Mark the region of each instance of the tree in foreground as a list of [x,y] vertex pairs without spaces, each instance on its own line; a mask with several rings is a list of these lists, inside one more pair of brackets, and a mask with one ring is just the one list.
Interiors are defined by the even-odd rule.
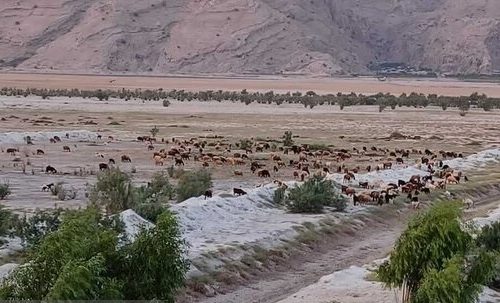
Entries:
[[181,237],[175,217],[167,211],[160,215],[157,226],[140,231],[134,243],[119,243],[123,230],[117,216],[111,218],[102,215],[96,207],[83,210],[71,211],[63,215],[62,222],[59,228],[43,237],[40,243],[32,248],[26,263],[14,270],[0,285],[0,299],[7,300],[115,300],[120,299],[139,300],[164,300],[171,302],[177,288],[183,284],[188,262],[185,258],[185,245]]
[[152,298],[164,300],[168,302],[174,302],[174,298],[175,290],[182,286],[189,264],[185,257],[186,253],[184,240],[181,237],[181,233],[174,216],[169,212],[164,212],[158,218],[155,228],[144,230],[129,247],[129,251],[127,263],[128,279],[125,289],[125,297],[128,299],[148,299]]
[[398,240],[389,260],[378,269],[378,277],[388,288],[402,288],[402,302],[410,302],[414,303],[433,302],[449,303],[456,302],[475,302],[482,288],[494,276],[495,254],[476,246],[469,230],[462,224],[460,204],[454,202],[438,203],[423,214],[417,216],[409,223],[408,227]]
[[332,181],[320,176],[314,176],[299,186],[290,189],[286,199],[285,203],[290,211],[296,213],[318,213],[322,211],[325,206],[333,207],[340,211],[344,210],[347,204],[346,200],[336,189]]

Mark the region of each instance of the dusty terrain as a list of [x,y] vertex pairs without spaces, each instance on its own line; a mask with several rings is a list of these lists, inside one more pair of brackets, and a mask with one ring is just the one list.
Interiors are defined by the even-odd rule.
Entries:
[[[32,209],[36,207],[52,207],[56,201],[47,193],[40,193],[41,185],[62,179],[81,189],[78,200],[63,203],[64,205],[79,204],[84,197],[84,184],[93,181],[94,176],[75,176],[80,169],[95,173],[98,169],[98,164],[112,158],[126,171],[137,170],[135,177],[138,181],[144,181],[154,173],[173,164],[173,159],[168,160],[163,167],[153,165],[152,151],[148,151],[145,144],[137,142],[137,136],[148,135],[151,128],[156,125],[160,131],[157,138],[164,138],[168,141],[175,137],[182,139],[205,137],[206,141],[235,143],[244,138],[280,139],[285,131],[291,130],[296,137],[295,142],[331,145],[335,147],[348,149],[375,146],[393,148],[423,148],[452,150],[466,155],[500,144],[499,113],[474,110],[462,117],[454,110],[444,111],[434,108],[420,110],[398,109],[381,113],[374,107],[355,107],[340,111],[337,107],[319,106],[311,110],[298,105],[254,105],[246,106],[239,103],[225,103],[175,102],[169,107],[162,107],[160,102],[145,103],[134,101],[125,102],[112,100],[107,102],[58,98],[47,100],[35,97],[22,98],[0,97],[1,114],[0,127],[3,133],[14,132],[21,142],[0,144],[2,148],[19,147],[19,156],[29,155],[30,166],[26,166],[26,175],[21,175],[22,166],[13,167],[13,156],[6,153],[0,153],[2,177],[10,179],[15,188],[19,187],[19,192],[6,202],[11,208]],[[233,167],[229,165],[211,167],[214,173],[216,190],[227,190],[233,187],[258,185],[266,181],[251,174],[248,162],[245,166]],[[62,143],[52,144],[47,141],[35,141],[33,146],[26,145],[22,140],[24,132],[61,132],[63,137],[66,131],[83,131],[102,135],[103,141],[78,142],[73,139]],[[382,157],[357,157],[345,163],[351,169],[357,166],[365,167],[377,160]],[[293,169],[286,168],[272,174],[273,179],[293,180]],[[51,165],[70,176],[50,176],[40,171],[47,165]],[[267,163],[270,171],[273,164],[268,162],[270,150],[250,156]],[[388,138],[396,131],[407,136],[420,136],[419,140]],[[122,154],[131,155],[132,164],[118,162]],[[186,168],[201,168],[201,163],[190,160],[186,162]],[[39,147],[46,152],[43,156],[32,155]],[[71,153],[63,152],[62,145],[69,145],[72,149]],[[243,177],[233,175],[234,169],[243,171]],[[104,153],[105,159],[97,158],[96,153]],[[234,149],[231,153],[224,151],[219,152],[229,156],[238,149]],[[165,145],[158,142],[155,148],[159,150]],[[214,136],[223,136],[218,139],[209,139]]]
[[62,89],[71,89],[76,88],[84,90],[105,89],[148,89],[183,90],[196,92],[207,90],[239,91],[243,90],[264,92],[271,91],[282,93],[299,91],[303,93],[311,90],[319,94],[355,93],[366,94],[388,93],[398,95],[404,93],[409,94],[413,92],[425,94],[434,94],[448,96],[468,96],[476,92],[492,97],[500,97],[500,84],[493,82],[470,82],[447,79],[388,78],[385,82],[370,77],[348,78],[323,78],[259,76],[251,77],[213,77],[187,76],[183,77],[173,76],[135,76],[101,75],[49,74],[23,73],[0,73],[0,87]]
[[[172,138],[181,140],[195,138],[209,142],[234,144],[245,138],[264,141],[280,140],[285,131],[293,131],[295,143],[326,144],[334,149],[371,147],[444,150],[462,153],[467,156],[483,150],[498,148],[500,144],[500,112],[473,109],[463,117],[455,110],[399,108],[378,113],[378,107],[362,106],[350,107],[340,111],[337,106],[318,106],[308,110],[301,105],[243,104],[227,102],[175,102],[164,108],[160,102],[150,102],[113,100],[105,101],[53,97],[47,100],[31,97],[0,97],[0,181],[9,181],[14,193],[1,203],[20,212],[32,212],[37,208],[68,207],[72,208],[86,205],[86,185],[94,183],[99,164],[113,158],[121,169],[131,173],[136,183],[146,182],[154,172],[163,170],[175,163],[170,157],[163,166],[156,166],[146,144],[136,140],[138,136],[147,135],[154,126],[159,128],[155,150],[173,147]],[[249,154],[251,159],[264,163],[271,172],[271,178],[260,178],[250,172],[249,163],[239,166],[209,164],[214,180],[214,199],[201,198],[172,206],[191,229],[184,232],[192,246],[190,253],[198,257],[209,252],[223,255],[221,259],[209,259],[211,265],[223,259],[245,255],[253,245],[265,243],[274,247],[297,234],[296,230],[306,223],[315,224],[326,218],[338,223],[360,214],[365,215],[357,228],[328,238],[321,246],[305,248],[303,253],[267,272],[257,274],[236,285],[221,287],[218,291],[227,293],[213,298],[200,297],[199,293],[185,299],[191,303],[195,298],[203,302],[274,302],[283,299],[293,302],[308,301],[292,294],[323,276],[352,265],[361,266],[386,255],[412,211],[407,208],[401,212],[391,205],[382,207],[376,216],[370,216],[370,207],[349,207],[346,213],[307,216],[293,214],[257,201],[264,190],[254,187],[277,180],[292,181],[294,168],[286,167],[272,172],[271,150]],[[500,93],[495,84],[481,83],[414,81],[380,82],[376,80],[295,80],[277,79],[273,81],[240,79],[99,77],[81,76],[0,74],[0,86],[86,88],[117,88],[122,87],[207,89],[292,90],[308,90],[311,86],[318,91],[333,92],[344,86],[356,91],[362,89],[410,92],[417,88],[422,91],[464,94],[474,91]],[[43,185],[63,181],[65,187],[77,189],[76,200],[60,201],[49,193],[40,191]],[[361,167],[361,178],[367,165],[379,165],[388,155],[374,153],[370,155],[356,155],[345,161],[347,168]],[[477,216],[482,215],[499,204],[497,199],[478,197]],[[246,197],[234,198],[230,192],[233,186],[256,191]],[[394,168],[395,173],[413,165],[420,155],[412,153],[403,165]],[[243,152],[234,147],[230,152],[210,146],[205,151],[231,156],[234,152]],[[186,160],[185,169],[201,168],[201,161]],[[53,175],[42,172],[48,164],[58,169],[58,174]],[[62,143],[50,143],[48,138],[56,134],[62,138]],[[133,163],[120,163],[122,154],[130,155]],[[27,135],[34,137],[34,145],[27,145],[22,138]],[[466,172],[474,181],[492,176],[478,176],[471,172]],[[6,148],[20,148],[15,155],[7,154]],[[280,154],[286,162],[298,156]],[[395,132],[411,138],[407,139],[391,136]],[[71,147],[71,152],[63,152],[63,145]],[[235,176],[234,170],[241,170],[244,176]],[[485,169],[494,170],[498,167],[487,164]],[[46,154],[36,155],[36,149],[42,149]],[[221,253],[233,249],[233,256]],[[103,154],[104,158],[96,158],[96,153]],[[342,295],[351,296],[350,292],[342,291]],[[335,162],[330,169],[336,170]],[[161,143],[161,138],[170,143]]]
[[3,0],[0,5],[0,67],[4,69],[69,71],[76,72],[161,73],[241,73],[263,74],[296,73],[331,75],[369,72],[368,67],[371,62],[402,62],[418,68],[431,68],[439,72],[464,73],[490,73],[500,69],[499,41],[498,37],[500,4],[496,1],[480,0],[407,0],[397,1],[375,0],[319,0],[315,1],[287,0],[145,0],[141,1],[113,0],[66,1],[62,0]]

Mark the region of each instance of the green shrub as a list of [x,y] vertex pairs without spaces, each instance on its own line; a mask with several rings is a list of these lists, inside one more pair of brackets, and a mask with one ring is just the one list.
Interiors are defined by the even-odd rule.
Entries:
[[159,132],[159,128],[157,128],[156,124],[150,131],[150,132],[152,136],[152,137],[156,137],[156,136]]
[[174,197],[175,191],[173,187],[170,183],[167,176],[164,172],[156,172],[148,186],[142,186],[136,190],[136,202],[133,208],[138,214],[149,221],[156,222],[157,217],[167,209],[166,204]]
[[177,197],[177,201],[181,202],[192,197],[200,196],[207,190],[211,188],[212,184],[211,175],[207,170],[201,170],[186,172],[180,176],[176,191]]
[[240,145],[240,149],[244,150],[248,150],[252,148],[253,144],[253,142],[249,139],[241,139],[239,145]]
[[59,228],[43,237],[38,245],[34,246],[24,265],[17,268],[0,285],[0,299],[7,300],[149,300],[172,302],[177,289],[183,285],[188,266],[186,246],[183,240],[175,217],[168,211],[159,216],[156,226],[142,231],[138,234],[134,243],[119,244],[121,230],[114,220],[103,216],[100,210],[93,208],[83,210],[71,211],[64,214]]
[[346,199],[336,189],[332,181],[320,176],[314,176],[301,185],[290,189],[286,200],[286,204],[290,211],[296,213],[318,213],[323,210],[324,206],[328,206],[336,208],[336,210],[340,211],[344,210],[347,204]]
[[25,216],[17,221],[14,227],[14,235],[15,235],[21,238],[25,246],[32,247],[36,245],[48,234],[57,230],[61,223],[62,209],[43,210],[37,210],[34,215],[29,217]]
[[500,220],[489,225],[484,226],[476,240],[479,246],[483,247],[488,250],[494,250],[500,252]]
[[16,215],[12,213],[12,211],[6,208],[2,205],[0,205],[0,236],[4,236],[8,234],[9,231],[13,226],[17,220],[17,216]]
[[108,214],[114,214],[134,207],[134,188],[130,176],[116,168],[112,168],[98,174],[96,183],[90,190],[89,200],[93,206],[95,205],[106,210]]
[[11,194],[10,186],[8,182],[3,182],[5,183],[0,184],[0,200],[4,200],[5,198]]
[[137,237],[127,250],[127,275],[128,279],[125,285],[125,297],[128,299],[153,299],[163,300],[174,303],[174,298],[175,290],[183,285],[187,271],[189,267],[189,263],[186,257],[186,245],[183,239],[177,222],[174,215],[167,211],[159,215],[155,228],[144,229]]
[[143,218],[151,222],[156,223],[157,220],[159,216],[160,215],[167,210],[168,210],[168,207],[164,205],[156,203],[140,203],[136,205],[135,205],[133,210],[139,215]]
[[286,146],[292,146],[294,143],[293,139],[293,135],[291,131],[287,131],[284,133],[283,140],[283,145]]
[[327,150],[329,149],[327,145],[323,144],[310,144],[308,145],[309,149],[309,150],[314,151],[323,150]]
[[280,205],[284,203],[285,201],[285,195],[286,189],[282,187],[280,187],[276,189],[273,195],[273,203],[276,204]]
[[162,105],[163,103],[163,107],[167,107],[171,105],[170,101],[166,100],[163,100]]
[[396,243],[395,247],[388,261],[381,265],[377,272],[379,278],[387,287],[396,288],[402,288],[402,302],[414,302],[418,303],[431,302],[476,302],[484,284],[488,282],[494,276],[495,258],[494,254],[476,246],[472,237],[461,221],[461,203],[453,202],[442,202],[436,204],[425,213],[417,215],[409,224]]

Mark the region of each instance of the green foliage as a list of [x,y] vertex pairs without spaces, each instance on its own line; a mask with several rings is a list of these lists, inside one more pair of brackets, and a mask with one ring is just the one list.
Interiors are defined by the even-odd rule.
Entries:
[[296,213],[318,213],[322,211],[325,206],[333,207],[340,211],[344,210],[347,204],[346,200],[336,189],[332,181],[320,176],[314,176],[301,185],[290,189],[285,202],[290,211]]
[[156,203],[140,203],[135,206],[133,210],[139,215],[143,218],[151,222],[156,223],[157,220],[159,216],[160,215],[167,210],[168,210],[168,207],[164,205]]
[[127,299],[152,299],[165,300],[168,302],[174,302],[173,295],[175,290],[183,284],[189,265],[188,261],[183,257],[186,255],[185,244],[181,237],[181,232],[173,214],[167,211],[160,215],[157,221],[156,227],[142,231],[128,249],[129,257],[127,261],[127,269],[129,278],[126,284],[125,293]]
[[240,149],[245,150],[250,150],[252,148],[253,144],[253,142],[249,139],[241,139],[239,145],[240,145]]
[[293,139],[293,135],[291,131],[285,131],[283,138],[283,145],[286,146],[292,146],[294,143]]
[[4,200],[5,198],[11,194],[10,186],[8,182],[3,182],[5,183],[0,184],[0,200]]
[[443,202],[434,206],[428,211],[417,216],[409,223],[408,227],[398,240],[389,260],[382,265],[377,272],[379,279],[389,287],[403,287],[403,302],[473,302],[480,292],[482,284],[487,282],[491,278],[494,265],[494,257],[489,253],[482,251],[474,251],[474,241],[471,235],[462,227],[460,203],[454,202]]
[[203,170],[192,171],[186,172],[181,175],[179,179],[176,191],[177,197],[177,201],[181,202],[192,197],[200,196],[207,190],[211,188],[212,186],[211,174],[207,170],[201,169]]
[[167,211],[158,217],[157,225],[138,234],[135,243],[119,242],[123,230],[116,217],[104,217],[96,207],[83,210],[71,211],[64,214],[59,228],[47,234],[41,239],[39,244],[33,247],[26,263],[12,272],[0,285],[0,299],[7,300],[117,300],[122,299],[139,300],[165,300],[172,303],[175,290],[183,284],[188,267],[186,257],[186,247],[174,216]]
[[309,144],[308,147],[310,151],[327,150],[329,149],[327,145],[323,144],[316,143],[318,144]]
[[14,234],[22,239],[25,246],[30,247],[38,245],[43,238],[48,234],[57,230],[61,223],[62,209],[53,209],[51,210],[37,210],[34,215],[29,217],[25,216],[17,221],[14,227]]
[[8,234],[9,231],[13,226],[17,220],[17,215],[13,214],[11,210],[5,208],[5,206],[1,205],[0,206],[0,236],[4,236]]
[[493,281],[489,285],[489,286],[500,290],[500,220],[489,225],[484,226],[481,231],[476,240],[477,245],[481,248],[487,251],[495,253],[497,257],[495,276]]
[[165,100],[162,101],[162,103],[163,107],[167,107],[171,105],[170,101],[169,101],[165,99]]
[[489,225],[484,226],[476,240],[479,247],[483,247],[487,250],[500,252],[500,220]]
[[[60,228],[46,236],[29,257],[28,262],[14,271],[3,283],[1,293],[3,299],[33,300],[52,299],[105,299],[103,295],[106,288],[106,283],[94,283],[90,281],[101,280],[106,281],[105,268],[116,266],[121,263],[111,263],[119,259],[116,248],[118,244],[118,232],[104,226],[98,210],[94,209],[89,209],[82,211],[69,212],[65,215]],[[105,260],[94,259],[98,256],[102,256]]]
[[169,208],[166,206],[169,202],[174,197],[175,191],[172,185],[171,185],[165,172],[158,172],[153,175],[152,181],[148,183],[148,186],[142,186],[136,190],[136,202],[133,207],[134,211],[144,218],[152,222],[156,222],[158,216]]
[[283,204],[285,201],[285,196],[286,190],[284,187],[280,187],[276,189],[273,196],[273,203],[278,204]]
[[135,203],[134,198],[134,188],[132,184],[130,176],[116,168],[111,168],[98,174],[96,183],[90,190],[89,201],[90,199],[91,204],[105,209],[110,215],[133,207]]
[[150,130],[150,132],[152,136],[152,137],[156,137],[156,136],[159,132],[159,130],[156,125]]

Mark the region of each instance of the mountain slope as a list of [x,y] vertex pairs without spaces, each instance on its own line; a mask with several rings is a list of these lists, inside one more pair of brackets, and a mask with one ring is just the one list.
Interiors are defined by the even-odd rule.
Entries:
[[0,4],[0,69],[48,69],[79,72],[184,73],[256,73],[260,74],[289,73],[330,74],[366,73],[371,62],[402,62],[411,66],[453,73],[489,73],[500,70],[500,2],[487,0],[222,0],[23,0],[3,0]]

